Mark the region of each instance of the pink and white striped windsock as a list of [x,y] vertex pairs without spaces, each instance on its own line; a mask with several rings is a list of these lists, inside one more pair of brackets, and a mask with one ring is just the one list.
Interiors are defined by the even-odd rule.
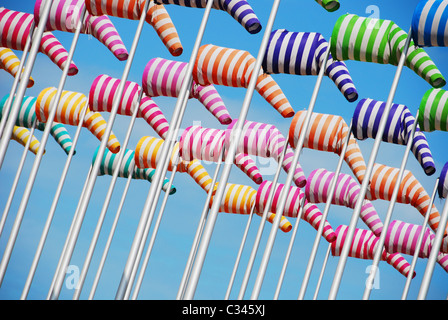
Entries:
[[[151,0],[149,4],[146,18],[146,22],[150,24],[155,30],[165,46],[173,56],[178,56],[182,54],[183,48],[175,27],[168,13],[163,5],[155,4],[155,2]],[[145,4],[147,0],[130,0],[126,1],[120,0],[85,0],[87,11],[91,14],[95,16],[107,15],[122,18],[133,20],[139,20]]]
[[[99,112],[94,112],[89,109],[87,105],[88,101],[86,96],[80,93],[68,91],[63,91],[59,102],[56,107],[56,113],[53,121],[60,123],[77,126],[80,122],[94,135],[101,141],[104,135],[107,124],[106,122]],[[50,107],[54,107],[54,100],[57,90],[56,88],[50,87],[41,91],[37,98],[36,105],[36,114],[38,121],[46,123],[50,112]],[[120,149],[120,144],[115,136],[111,131],[107,145],[108,149],[113,153],[118,153]],[[84,119],[80,118],[82,112],[85,107],[87,110]]]
[[[0,6],[0,46],[9,48],[15,50],[24,50],[34,18],[32,14],[10,10]],[[64,69],[68,57],[68,53],[62,45],[51,32],[48,31],[43,33],[43,34],[39,51],[45,54],[62,70]],[[71,61],[68,73],[69,76],[77,74],[78,70],[75,64]]]
[[[20,60],[19,59],[11,49],[3,47],[0,47],[0,69],[4,69],[5,70],[9,73],[15,78],[17,74],[19,71]],[[34,84],[34,79],[30,76],[27,86],[29,88],[33,86]]]
[[[80,33],[92,35],[108,48],[118,60],[122,61],[128,59],[128,53],[124,44],[115,27],[108,17],[104,15],[98,16],[94,16],[86,12]],[[83,0],[52,0],[52,6],[47,20],[46,31],[51,31],[56,30],[75,33],[79,21],[81,13],[85,4]],[[37,25],[46,0],[36,0],[34,10],[34,18]]]
[[[308,201],[315,203],[326,203],[328,199],[328,194],[331,183],[334,176],[334,172],[327,171],[326,169],[316,169],[309,174],[305,191]],[[341,173],[338,178],[335,191],[331,203],[337,205],[343,206],[354,209],[357,202],[360,190],[360,186],[358,182],[349,175]],[[383,224],[377,212],[372,203],[368,200],[364,200],[361,208],[360,217],[368,227],[376,236],[380,236],[383,226]]]
[[[344,159],[359,182],[362,183],[366,169],[366,164],[357,141],[351,132],[349,134],[349,128],[342,117],[333,115],[317,113],[313,113],[308,128],[303,147],[321,151],[332,152],[340,156],[348,133],[350,138]],[[298,111],[292,120],[289,131],[289,142],[292,148],[296,148],[304,123],[306,116],[306,111]]]
[[[247,88],[254,69],[256,60],[249,52],[241,50],[222,47],[209,44],[200,47],[196,61],[193,70],[193,78],[195,82],[201,85],[208,85],[212,84],[233,87],[240,87]],[[261,67],[259,71],[255,71],[257,75],[257,81],[255,89],[267,102],[285,118],[294,116],[294,110],[280,87],[272,77],[264,72]]]
[[[305,193],[297,187],[291,185],[284,208],[283,216],[288,217],[297,218],[299,212],[301,199],[305,197]],[[318,230],[319,226],[322,221],[322,213],[315,204],[309,202],[305,199],[302,216],[302,219],[306,221],[314,228]],[[272,181],[264,181],[258,188],[256,196],[256,205],[255,210],[261,215],[262,215],[267,203],[268,198],[272,185]],[[271,204],[270,211],[276,213],[279,202],[280,195],[284,187],[284,184],[277,184]],[[328,242],[332,242],[336,237],[333,229],[328,221],[325,221],[322,235]]]
[[[12,139],[23,145],[25,147],[29,139],[31,139],[30,145],[29,146],[29,150],[36,155],[41,145],[38,139],[33,135],[31,135],[31,133],[27,128],[16,126],[14,126],[12,133],[11,139]],[[44,152],[45,154],[45,149]]]
[[[151,97],[161,96],[174,97],[178,97],[185,75],[187,68],[187,63],[174,61],[161,58],[152,58],[147,64],[143,72],[142,83],[143,89],[146,94]],[[190,91],[189,98],[197,98],[211,114],[222,124],[229,124],[232,120],[228,111],[221,97],[213,85],[207,85],[203,86],[198,84],[193,81]]]
[[[355,258],[370,260],[373,260],[379,238],[374,235],[370,230],[367,230],[356,228],[352,243],[348,255]],[[389,253],[383,248],[381,259],[391,265],[404,276],[407,277],[410,270],[410,265],[400,253]],[[336,240],[331,243],[331,251],[333,256],[340,256],[346,237],[348,230],[348,225],[340,225],[336,230]],[[416,275],[414,271],[413,278]]]
[[[117,114],[131,116],[138,105],[138,112],[137,117],[144,118],[147,123],[153,128],[160,137],[164,139],[169,128],[169,124],[159,106],[149,97],[143,96],[139,103],[138,99],[141,88],[136,82],[126,81],[124,89],[117,112]],[[117,90],[121,80],[103,74],[96,77],[91,85],[89,93],[89,106],[92,111],[105,112],[111,112],[113,103],[117,98],[118,100]]]

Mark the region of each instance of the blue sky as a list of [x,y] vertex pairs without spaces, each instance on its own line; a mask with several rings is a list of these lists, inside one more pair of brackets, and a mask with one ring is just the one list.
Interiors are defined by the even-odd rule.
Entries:
[[[175,299],[201,213],[206,194],[186,174],[177,174],[174,181],[177,191],[168,202],[139,295],[140,299]],[[0,293],[0,299],[19,299],[67,157],[50,137],[35,183]],[[29,295],[29,299],[45,299],[95,150],[99,143],[87,130],[83,130],[67,178]],[[409,28],[413,11],[419,1],[365,1],[341,0],[340,10],[328,13],[313,0],[301,1],[284,0],[280,5],[273,29],[283,28],[293,31],[320,32],[328,41],[335,21],[346,12],[366,16],[376,12],[379,18],[392,20],[405,30]],[[217,221],[195,295],[195,299],[223,299],[225,294],[248,216],[220,213]],[[120,280],[149,188],[148,181],[132,181],[95,299],[113,299]],[[172,58],[149,24],[144,27],[128,79],[140,83],[144,67],[151,58],[158,57],[188,62],[204,10],[172,6],[166,6],[177,29],[184,48],[183,56]],[[94,78],[102,73],[120,79],[126,62],[119,61],[93,37],[81,34],[74,57],[80,73],[67,79],[64,89],[87,94]],[[264,29],[258,35],[250,35],[225,12],[213,10],[202,42],[249,51],[253,56],[257,55]],[[347,65],[360,97],[386,101],[395,72],[395,66],[347,61]],[[307,223],[301,222],[279,299],[297,299],[316,231]],[[70,264],[81,268],[104,200],[111,177],[97,177],[94,190]],[[317,77],[312,76],[273,75],[296,111],[307,109]],[[370,261],[348,258],[337,299],[361,299]],[[448,159],[445,140],[446,132],[426,133],[437,168],[436,175],[426,177],[412,154],[407,166],[430,194],[437,176]],[[356,104],[347,102],[328,78],[324,78],[314,111],[340,115],[349,123]],[[278,232],[259,298],[272,300],[291,234]],[[406,104],[414,115],[424,93],[431,87],[411,70],[404,68],[394,102]],[[87,298],[126,180],[120,178],[117,182],[81,297]],[[25,92],[29,96],[36,96],[45,88],[58,85],[62,73],[44,54],[38,54],[32,74],[36,84]],[[400,299],[406,279],[385,262],[380,262],[380,288],[372,290],[371,299]],[[23,149],[21,145],[11,141],[0,175],[0,204],[6,202]],[[286,136],[291,120],[282,118],[255,92],[247,119],[274,124]],[[306,175],[318,167],[335,171],[338,159],[335,155],[304,149],[300,161]],[[34,157],[30,152],[0,241],[0,252],[4,251]],[[224,128],[196,101],[190,99],[181,129],[199,121],[205,127]],[[216,86],[233,118],[237,118],[245,95],[245,89]],[[257,215],[253,221],[230,299],[236,298],[260,220]],[[405,147],[382,143],[376,162],[399,168]],[[437,264],[427,299],[446,299],[448,276]],[[138,22],[111,17],[126,46],[130,49]],[[410,205],[396,204],[392,218],[420,224],[423,217]],[[312,298],[327,246],[322,240],[305,299]],[[338,259],[330,256],[318,299],[327,299]],[[334,229],[341,224],[349,224],[351,209],[332,206],[328,218]],[[137,119],[128,147],[133,150],[141,136],[157,134],[141,119]],[[272,1],[251,0],[251,4],[263,26],[267,23]],[[445,48],[425,48],[445,76],[448,72]],[[427,260],[419,259],[408,299],[416,299]],[[249,298],[271,225],[267,223],[245,298]],[[129,117],[117,116],[112,130],[122,143],[130,121]],[[9,9],[33,13],[34,1],[6,1],[1,4]],[[154,98],[169,121],[176,102],[175,98]],[[0,97],[8,94],[14,79],[4,71],[0,79]],[[232,169],[229,182],[256,186],[237,169]],[[69,49],[73,34],[54,31],[55,36]],[[385,215],[389,202],[376,200],[374,204],[382,219]],[[358,142],[367,162],[373,140]],[[74,291],[64,286],[59,299],[71,299]],[[441,212],[444,201],[437,198],[435,204]],[[259,165],[267,171],[268,163],[259,160]],[[213,174],[215,166],[209,164],[205,167]],[[273,179],[272,173],[265,171],[265,179]],[[76,128],[67,126],[73,138]],[[285,182],[286,175],[282,172],[279,182]],[[342,172],[351,174],[345,163]],[[413,257],[405,256],[410,263]],[[42,131],[35,134],[40,139]],[[361,221],[358,226],[365,229]]]

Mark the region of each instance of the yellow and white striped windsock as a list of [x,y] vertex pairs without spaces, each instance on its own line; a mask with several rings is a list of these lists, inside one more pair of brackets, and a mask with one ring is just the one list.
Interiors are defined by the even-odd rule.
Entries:
[[[201,85],[208,85],[212,84],[233,87],[240,87],[247,88],[255,66],[256,59],[247,51],[216,46],[211,44],[200,46],[193,70],[193,78],[195,82]],[[255,88],[265,100],[270,104],[285,118],[294,116],[294,111],[284,93],[274,79],[260,68],[259,72],[255,71],[258,77]]]
[[[32,136],[30,132],[27,128],[16,126],[14,126],[12,133],[11,139],[12,139],[18,142],[24,146],[26,146],[26,144],[31,137],[31,141],[28,149],[36,155],[41,145],[37,138],[33,135]],[[45,149],[44,152],[45,154]]]
[[[176,29],[168,13],[162,4],[157,4],[151,0],[148,6],[148,10],[146,18],[146,22],[150,24],[155,30],[162,41],[172,55],[177,56],[181,55],[183,51],[182,45]],[[107,15],[122,18],[133,20],[139,20],[147,0],[85,0],[87,11],[91,14],[95,16]]]
[[[0,47],[0,69],[4,69],[5,70],[9,73],[15,78],[17,74],[19,71],[20,60],[19,59],[11,49],[3,47]],[[29,88],[33,86],[34,84],[34,79],[30,76],[27,86]]]
[[[60,123],[77,126],[80,122],[95,136],[101,141],[104,135],[107,124],[106,122],[100,113],[91,111],[88,107],[88,101],[86,96],[80,93],[69,91],[63,91],[59,102],[56,107],[56,111],[54,121]],[[41,122],[46,122],[50,112],[50,108],[55,104],[54,100],[57,90],[55,87],[43,89],[37,98],[36,105],[36,111],[37,119]],[[116,153],[120,150],[120,144],[115,135],[111,132],[107,143],[107,147],[111,152]],[[84,119],[80,119],[80,117],[84,108],[87,108]]]

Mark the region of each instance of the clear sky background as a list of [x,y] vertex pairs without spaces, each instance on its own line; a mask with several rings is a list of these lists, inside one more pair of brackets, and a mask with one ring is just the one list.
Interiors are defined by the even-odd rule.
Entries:
[[[168,201],[139,296],[140,299],[175,299],[197,227],[206,195],[187,174],[178,173],[174,181],[177,191]],[[0,292],[0,299],[18,299],[25,283],[67,156],[50,137]],[[29,299],[45,299],[75,211],[94,151],[100,142],[84,128],[80,138],[29,295]],[[407,32],[409,28],[413,11],[419,1],[366,1],[342,0],[339,11],[329,13],[312,0],[301,1],[283,0],[280,5],[274,29],[284,28],[293,31],[319,32],[328,40],[338,17],[347,12],[369,17],[374,12],[379,18],[393,20]],[[195,299],[220,299],[224,298],[248,216],[220,213],[218,217],[196,292]],[[147,181],[134,180],[131,185],[95,298],[100,299],[114,299],[150,185]],[[168,5],[167,9],[177,29],[184,48],[182,56],[172,58],[151,26],[145,24],[128,79],[140,84],[144,67],[151,58],[158,57],[188,62],[204,10]],[[88,94],[91,83],[101,73],[120,79],[126,63],[118,61],[96,38],[81,34],[74,57],[80,73],[68,78],[63,89]],[[227,12],[212,10],[202,43],[246,50],[256,57],[265,29],[256,35],[249,35]],[[396,69],[394,66],[348,61],[347,65],[360,97],[386,101]],[[279,299],[297,299],[316,232],[310,225],[301,221]],[[111,178],[102,176],[97,179],[70,265],[82,267]],[[437,177],[448,158],[446,147],[447,132],[426,133],[438,172],[428,178],[411,153],[407,166],[430,194]],[[311,76],[273,75],[296,111],[307,109],[317,77]],[[356,104],[347,102],[330,79],[324,77],[314,111],[340,115],[349,124]],[[278,232],[259,298],[272,300],[292,233]],[[337,299],[361,299],[370,261],[348,258]],[[80,299],[87,299],[126,181],[119,177]],[[394,102],[406,104],[414,115],[423,95],[431,86],[412,71],[404,67]],[[386,262],[380,262],[379,288],[372,290],[371,299],[400,299],[406,279]],[[44,54],[38,54],[32,73],[36,85],[26,91],[26,96],[36,96],[47,87],[57,87],[62,73]],[[274,124],[286,137],[291,120],[282,117],[255,92],[247,119]],[[2,212],[24,147],[12,140],[0,174],[0,200]],[[304,149],[299,160],[307,176],[317,167],[334,171],[338,160],[337,155]],[[29,152],[26,163],[0,242],[0,252],[4,251],[34,158]],[[198,101],[190,100],[181,127],[185,128],[199,120],[204,127],[225,129]],[[231,296],[236,299],[261,217],[254,216]],[[245,95],[246,89],[216,86],[232,117],[237,118]],[[382,143],[376,162],[399,168],[405,146]],[[448,276],[437,263],[427,299],[445,299],[447,295]],[[111,17],[126,46],[130,49],[138,22]],[[322,239],[305,299],[312,299],[328,243]],[[424,220],[413,206],[397,203],[392,218],[419,224]],[[327,299],[339,257],[330,256],[318,299]],[[332,205],[328,219],[335,230],[342,223],[348,225],[353,210]],[[445,77],[448,73],[447,48],[425,48]],[[137,119],[128,147],[133,150],[141,136],[156,135],[143,119]],[[267,222],[245,298],[249,298],[271,226]],[[267,23],[272,3],[268,0],[250,0],[251,4],[263,26]],[[409,295],[409,300],[417,297],[427,260],[419,259]],[[33,13],[34,0],[19,1],[2,0],[0,4],[9,9]],[[118,115],[112,131],[122,143],[131,118]],[[177,99],[156,97],[156,101],[169,121]],[[14,78],[2,71],[0,78],[0,96],[8,95]],[[262,159],[256,159],[266,180],[272,179],[276,166]],[[228,182],[257,186],[234,167]],[[55,35],[69,51],[73,34],[54,31]],[[358,142],[367,163],[374,140],[365,140]],[[383,220],[389,202],[376,200],[373,204]],[[71,299],[74,291],[64,285],[59,299]],[[434,203],[441,212],[445,200],[437,198]],[[206,164],[211,176],[214,172],[215,164]],[[352,174],[345,163],[341,172]],[[76,128],[66,126],[73,138]],[[279,182],[284,183],[286,176],[282,170]],[[358,227],[367,228],[360,220]],[[104,119],[108,120],[109,114],[103,113]],[[43,132],[36,132],[39,140]],[[318,204],[322,211],[325,204]],[[410,263],[412,256],[405,256]]]

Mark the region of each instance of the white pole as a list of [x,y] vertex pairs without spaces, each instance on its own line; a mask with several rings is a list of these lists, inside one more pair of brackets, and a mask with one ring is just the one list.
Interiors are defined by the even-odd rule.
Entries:
[[313,300],[317,300],[317,297],[320,290],[320,288],[325,271],[330,253],[331,249],[331,243],[329,243],[328,246],[326,254],[324,260],[319,277],[318,281],[313,298]]

